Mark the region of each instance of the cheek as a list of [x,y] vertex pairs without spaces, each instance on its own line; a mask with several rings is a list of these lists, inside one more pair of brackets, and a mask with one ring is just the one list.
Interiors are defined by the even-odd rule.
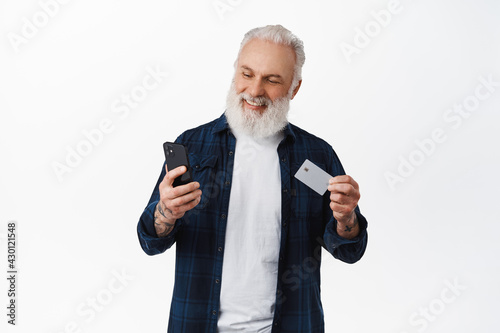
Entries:
[[268,90],[268,94],[269,98],[274,101],[277,99],[287,96],[287,91],[283,89],[279,88],[275,88],[277,89],[272,89]]
[[238,95],[246,89],[246,87],[243,81],[241,80],[236,79],[235,82],[235,89],[237,93]]

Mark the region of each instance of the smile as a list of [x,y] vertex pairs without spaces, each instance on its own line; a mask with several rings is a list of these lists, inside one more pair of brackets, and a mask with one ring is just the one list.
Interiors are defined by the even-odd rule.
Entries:
[[261,103],[259,103],[247,100],[248,99],[244,99],[245,102],[252,106],[257,106],[255,107],[264,106],[267,104],[265,102]]

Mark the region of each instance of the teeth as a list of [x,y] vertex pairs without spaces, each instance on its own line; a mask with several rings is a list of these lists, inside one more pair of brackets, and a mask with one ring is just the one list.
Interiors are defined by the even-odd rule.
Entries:
[[245,100],[247,103],[253,106],[262,106],[263,104],[256,103],[248,100]]

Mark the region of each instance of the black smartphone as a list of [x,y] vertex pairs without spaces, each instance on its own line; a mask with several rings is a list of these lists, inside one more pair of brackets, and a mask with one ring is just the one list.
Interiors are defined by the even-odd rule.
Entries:
[[187,148],[183,145],[170,142],[164,142],[163,146],[168,170],[172,170],[180,166],[186,166],[187,170],[184,174],[176,178],[173,183],[173,187],[181,185],[187,184],[193,181],[191,173],[191,168],[189,162]]

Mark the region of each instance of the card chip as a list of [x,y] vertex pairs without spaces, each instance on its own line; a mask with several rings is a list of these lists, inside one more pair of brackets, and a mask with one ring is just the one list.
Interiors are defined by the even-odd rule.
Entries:
[[294,177],[302,182],[320,195],[324,195],[328,189],[329,181],[332,177],[332,176],[310,161],[307,158],[296,173]]

